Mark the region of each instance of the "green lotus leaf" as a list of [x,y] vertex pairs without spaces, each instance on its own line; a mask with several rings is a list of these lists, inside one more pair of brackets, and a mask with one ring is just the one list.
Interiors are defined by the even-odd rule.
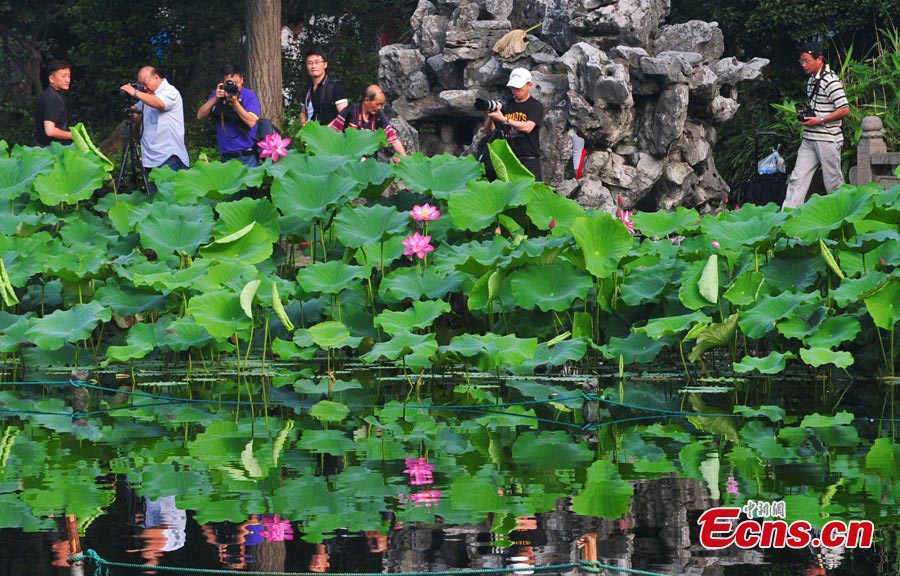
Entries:
[[266,231],[268,239],[273,243],[278,241],[281,235],[281,228],[279,222],[279,214],[275,207],[268,200],[262,199],[243,198],[237,201],[229,202],[221,202],[216,205],[215,209],[219,216],[219,220],[216,225],[216,232],[224,236],[238,231],[255,221]]
[[257,292],[262,281],[258,278],[247,283],[240,292],[239,301],[242,309],[245,315],[252,320],[253,319],[252,306],[253,300]]
[[513,152],[508,142],[504,139],[496,139],[487,146],[494,169],[498,180],[502,182],[512,182],[523,181],[534,182],[535,177],[521,162]]
[[200,248],[200,253],[203,257],[224,262],[238,262],[246,264],[254,264],[267,260],[273,253],[273,242],[269,233],[256,220],[243,228],[224,237],[215,240],[211,243]]
[[138,344],[131,344],[120,346],[109,346],[106,351],[106,359],[101,365],[107,365],[113,362],[127,362],[143,358],[148,354],[153,351],[154,347],[148,343],[140,343]]
[[865,459],[865,468],[886,479],[893,479],[900,478],[900,445],[896,444],[892,438],[883,437],[875,440]]
[[305,291],[310,293],[337,294],[351,287],[354,281],[367,276],[367,268],[360,266],[353,266],[337,260],[326,262],[318,262],[300,270],[297,275],[297,279],[300,285]]
[[386,310],[375,317],[373,325],[381,327],[387,333],[391,335],[406,331],[422,328],[430,327],[439,316],[450,311],[450,305],[442,300],[427,301],[412,301],[412,307],[401,312]]
[[874,202],[871,191],[864,187],[854,188],[848,187],[824,196],[816,194],[801,206],[792,212],[790,217],[783,225],[785,233],[809,243],[828,236],[828,233],[846,223],[858,222],[867,216],[872,209]]
[[712,253],[709,257],[698,282],[698,291],[703,298],[714,304],[718,302],[719,284],[718,255]]
[[701,260],[692,262],[687,265],[682,273],[681,282],[678,293],[679,299],[686,308],[693,310],[697,310],[715,304],[700,293],[700,280],[709,263]]
[[347,345],[354,340],[350,336],[350,332],[348,328],[340,322],[334,321],[326,321],[313,326],[306,331],[313,343],[323,349],[339,347]]
[[333,207],[347,202],[358,195],[357,183],[352,179],[332,173],[325,175],[316,175],[297,173],[287,173],[281,178],[274,181],[272,185],[271,196],[273,204],[286,216],[297,217],[307,221],[315,219],[320,219]]
[[510,182],[495,181],[490,183],[479,180],[469,182],[464,189],[459,190],[449,197],[448,207],[454,226],[466,230],[478,232],[492,225],[499,214],[509,208],[527,204],[531,196],[532,182],[525,180]]
[[348,177],[359,183],[361,188],[360,197],[374,200],[381,196],[384,191],[391,182],[394,175],[394,166],[389,163],[383,163],[374,158],[369,158],[361,162],[348,162],[342,165],[338,171],[339,175]]
[[[537,184],[532,189],[531,197],[526,206],[526,214],[537,229],[542,230],[550,230],[553,235],[560,236],[570,234],[572,226],[577,219],[586,215],[585,209],[576,202],[556,192],[548,186],[541,184]],[[554,226],[551,231],[551,221]]]
[[541,432],[526,432],[518,436],[512,446],[512,457],[517,464],[526,468],[541,470],[570,470],[581,469],[585,464],[594,460],[594,454],[585,443],[572,443],[569,434],[564,431],[551,432],[543,431]]
[[738,314],[736,313],[730,316],[724,321],[720,323],[713,323],[706,327],[696,335],[696,343],[689,356],[690,362],[697,362],[702,358],[702,354],[707,350],[716,347],[729,345],[734,339],[738,323]]
[[815,285],[818,281],[819,276],[825,273],[825,263],[819,256],[812,256],[805,258],[791,258],[776,256],[760,268],[765,278],[765,285],[776,292],[798,290],[806,290]]
[[307,150],[318,156],[338,156],[357,161],[363,157],[374,153],[379,149],[388,145],[384,130],[373,131],[348,128],[342,133],[316,122],[307,122],[296,135],[307,145]]
[[201,244],[209,240],[214,224],[212,212],[208,206],[179,206],[173,205],[160,208],[156,202],[153,206],[154,210],[147,218],[137,224],[136,231],[140,234],[142,246],[152,248],[162,256],[174,253],[193,255]]
[[455,353],[465,357],[481,356],[483,358],[482,367],[489,369],[505,366],[517,366],[528,360],[533,359],[537,350],[538,342],[537,338],[519,338],[512,334],[504,336],[489,333],[485,335],[464,334],[453,338],[449,345],[442,348],[442,352]]
[[147,286],[159,290],[182,290],[191,287],[208,272],[210,265],[208,261],[200,260],[195,262],[189,267],[184,269],[172,270],[164,263],[158,262],[146,262],[136,269],[130,279],[138,286]]
[[740,362],[735,362],[733,365],[734,372],[742,374],[757,371],[763,374],[777,374],[784,371],[788,359],[796,358],[795,354],[788,352],[786,353],[772,352],[764,357],[758,357],[744,356]]
[[900,279],[892,276],[891,280],[875,293],[865,298],[864,302],[867,310],[872,317],[876,326],[886,330],[892,330],[900,317],[900,308],[898,308],[898,302],[900,302]]
[[409,220],[409,216],[390,207],[381,205],[370,206],[348,207],[343,208],[334,220],[336,234],[341,243],[352,248],[359,248],[371,244],[380,244],[391,236],[405,231]]
[[81,201],[90,199],[95,191],[100,188],[107,177],[107,173],[100,164],[98,159],[83,154],[75,149],[65,148],[59,155],[50,171],[38,174],[33,181],[34,190],[38,193],[40,201],[47,206],[53,206],[63,203],[73,205]]
[[623,223],[606,212],[598,212],[586,217],[578,218],[572,226],[572,232],[579,247],[583,252],[586,269],[597,278],[607,278],[615,272],[621,259],[627,254],[633,245],[634,239]]
[[861,297],[873,294],[876,289],[888,282],[888,277],[885,273],[878,271],[872,271],[867,274],[859,278],[846,278],[841,281],[840,285],[830,291],[829,296],[834,300],[836,304],[842,308],[846,308],[861,299]]
[[833,364],[839,368],[846,368],[854,363],[854,358],[849,352],[841,351],[833,351],[827,348],[819,347],[814,347],[810,348],[802,348],[799,353],[801,360],[808,365],[815,367],[819,367],[826,364]]
[[660,296],[668,287],[679,279],[682,271],[682,265],[675,259],[661,261],[649,266],[639,266],[628,270],[620,290],[622,301],[631,306],[637,306],[644,303],[657,301]]
[[635,228],[648,237],[663,238],[674,233],[685,235],[696,230],[700,223],[700,217],[696,209],[679,206],[674,211],[636,212],[632,218]]
[[[510,369],[514,374],[531,374],[539,367],[558,367],[570,362],[577,362],[583,359],[587,351],[587,343],[585,339],[576,337],[575,339],[565,340],[548,347],[548,342],[541,342],[538,346],[532,359],[526,360],[521,364]],[[571,403],[566,401],[566,405]]]
[[738,252],[746,248],[760,245],[774,240],[777,235],[777,229],[787,218],[787,214],[777,211],[776,206],[756,206],[745,203],[740,210],[723,212],[716,217],[706,216],[701,222],[701,230],[711,240],[718,241],[723,249]]
[[[759,417],[764,417],[773,422],[783,422],[786,417],[786,412],[781,406],[766,405],[755,408],[746,406],[736,405],[732,411],[736,414],[740,414],[748,418]],[[789,357],[796,357],[792,353]]]
[[278,162],[266,163],[262,166],[263,170],[276,181],[288,174],[303,174],[312,175],[329,174],[338,170],[348,164],[348,159],[343,156],[331,156],[302,154],[293,152],[285,157],[280,158]]
[[593,284],[592,277],[581,273],[571,264],[562,262],[546,266],[530,265],[513,272],[510,277],[511,292],[517,304],[525,310],[531,310],[536,307],[545,312],[552,310],[565,311],[571,308],[576,300],[585,300]]
[[54,163],[54,157],[48,153],[23,153],[10,158],[0,158],[0,199],[7,200],[14,200],[31,189],[32,184],[36,176],[50,171]]
[[0,256],[4,261],[5,269],[12,286],[21,288],[25,286],[29,279],[34,275],[43,271],[46,257],[51,254],[55,244],[50,234],[46,232],[39,232],[29,237],[23,238],[0,235]]
[[395,167],[396,177],[401,180],[410,189],[423,195],[430,191],[432,196],[439,199],[446,200],[454,193],[466,187],[467,182],[480,178],[484,171],[484,165],[470,156],[458,157],[448,154],[443,154],[429,157],[420,153],[416,153],[404,159]]
[[73,282],[92,277],[97,274],[106,262],[106,251],[100,246],[81,245],[77,247],[63,247],[64,252],[48,255],[44,263],[44,272],[52,276],[58,276],[62,279]]
[[385,269],[389,269],[391,264],[402,257],[406,247],[402,243],[405,237],[399,236],[395,236],[387,239],[383,244],[371,244],[361,247],[356,253],[354,258],[356,263],[364,265],[367,267],[379,267],[383,261]]
[[28,342],[28,338],[27,333],[31,326],[33,321],[29,314],[19,316],[0,311],[0,352],[7,353],[18,352],[21,347]]
[[801,428],[827,429],[833,427],[853,424],[854,416],[851,412],[843,411],[838,413],[834,416],[822,415],[815,413],[804,417],[799,426]]
[[825,320],[808,336],[803,339],[804,345],[811,347],[821,347],[832,348],[844,342],[852,341],[861,330],[860,322],[854,317],[846,315],[832,317]]
[[312,407],[310,411],[310,415],[319,420],[329,422],[341,422],[349,415],[350,410],[345,404],[327,400],[321,400]]
[[392,340],[375,344],[371,351],[361,357],[365,362],[374,362],[381,358],[392,360],[402,359],[404,365],[413,370],[420,370],[431,365],[431,357],[437,352],[438,346],[434,334],[419,335],[403,330],[393,334]]
[[609,359],[618,361],[620,356],[626,364],[638,363],[643,364],[652,362],[663,349],[673,344],[675,340],[672,336],[664,336],[655,340],[645,334],[633,333],[625,338],[611,337],[608,344],[600,347],[601,352]]
[[188,301],[187,314],[193,316],[197,324],[206,329],[212,337],[223,339],[229,339],[237,333],[251,328],[252,322],[246,315],[241,306],[239,294],[226,290],[220,290],[194,296]]
[[103,168],[106,172],[111,172],[114,167],[113,162],[108,159],[97,146],[95,146],[82,122],[70,127],[74,147],[83,152],[95,155],[100,161]]
[[685,331],[698,322],[703,323],[707,323],[711,320],[707,315],[698,311],[692,313],[676,316],[652,319],[647,322],[646,326],[634,329],[635,333],[644,333],[655,341],[665,336],[673,336]]
[[816,294],[811,294],[809,298],[792,311],[789,317],[779,321],[776,324],[778,332],[787,338],[803,339],[816,330],[821,323],[827,318],[828,310],[822,298]]
[[207,163],[197,162],[188,170],[177,171],[173,179],[173,194],[176,201],[181,204],[194,204],[200,198],[207,197],[217,200],[223,200],[246,189],[258,187],[262,183],[263,171],[249,169],[236,159],[223,163],[216,161]]
[[442,298],[449,293],[459,290],[464,280],[464,275],[458,272],[447,274],[441,272],[432,267],[420,271],[415,268],[401,268],[393,271],[386,275],[380,286],[380,292],[385,299],[397,303],[408,298],[415,300],[425,297],[431,299],[437,299]]
[[[201,268],[205,273],[194,280],[190,286],[194,290],[198,292],[208,292],[227,288],[235,292],[240,292],[249,281],[257,278],[259,272],[254,265],[236,261],[217,262]],[[196,267],[205,260],[194,261],[192,268]]]
[[182,352],[193,348],[197,349],[205,346],[212,342],[213,338],[207,330],[199,324],[190,315],[175,321],[168,325],[165,337],[160,345],[176,352]]
[[739,324],[742,331],[748,338],[760,338],[775,328],[776,323],[787,316],[809,296],[790,292],[785,292],[775,296],[764,299],[759,303],[741,313]]
[[626,481],[622,479],[615,464],[607,460],[598,460],[588,468],[587,477],[584,488],[573,498],[572,509],[576,514],[588,516],[598,516],[610,519],[619,518],[628,512],[634,491],[631,485]]
[[96,478],[103,474],[97,462],[79,462],[65,468],[60,466],[49,467],[42,476],[40,484],[21,491],[21,500],[29,504],[35,516],[55,516],[69,514],[82,518],[95,517],[110,505],[115,497],[115,491],[96,483]]
[[761,288],[765,281],[765,277],[761,273],[754,270],[747,270],[738,276],[724,293],[723,298],[738,306],[746,306],[757,301]]
[[102,321],[109,321],[112,313],[110,309],[97,302],[91,302],[87,304],[77,304],[66,310],[58,310],[42,318],[34,320],[32,326],[27,333],[28,338],[43,350],[57,350],[63,347],[67,342],[76,342],[90,337],[95,327]]
[[157,310],[163,307],[168,299],[168,293],[160,294],[139,289],[126,284],[119,285],[113,284],[107,284],[98,289],[95,293],[93,300],[111,308],[113,312],[123,316],[132,316],[146,311]]

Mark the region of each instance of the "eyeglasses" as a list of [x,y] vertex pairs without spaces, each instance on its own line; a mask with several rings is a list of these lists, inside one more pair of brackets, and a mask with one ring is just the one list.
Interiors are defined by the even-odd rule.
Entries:
[[322,60],[317,60],[313,61],[308,61],[306,62],[307,66],[314,66],[323,64],[326,61]]
[[802,64],[806,64],[811,63],[815,61],[815,59],[811,58],[800,58],[799,61]]

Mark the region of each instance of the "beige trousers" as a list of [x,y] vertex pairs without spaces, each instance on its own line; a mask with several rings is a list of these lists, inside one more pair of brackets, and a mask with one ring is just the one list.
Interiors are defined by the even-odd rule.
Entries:
[[799,149],[795,165],[788,181],[786,195],[782,208],[797,207],[804,203],[813,176],[817,167],[822,166],[824,183],[828,193],[832,192],[845,183],[841,169],[841,143],[811,140],[804,138]]

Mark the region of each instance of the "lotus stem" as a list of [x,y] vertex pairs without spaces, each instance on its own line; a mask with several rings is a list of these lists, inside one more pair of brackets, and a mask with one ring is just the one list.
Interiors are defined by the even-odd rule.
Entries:
[[319,220],[319,231],[320,239],[322,247],[323,255],[323,263],[328,261],[327,253],[327,249],[325,241],[324,230],[324,224]]

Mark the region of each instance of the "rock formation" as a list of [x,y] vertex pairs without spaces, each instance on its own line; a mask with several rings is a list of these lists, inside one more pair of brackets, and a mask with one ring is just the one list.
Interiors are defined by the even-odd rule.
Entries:
[[[545,117],[541,132],[544,181],[588,207],[613,210],[616,196],[621,195],[629,206],[670,209],[678,205],[705,207],[722,199],[729,189],[717,172],[712,153],[717,127],[732,117],[738,108],[736,84],[757,78],[768,60],[756,58],[747,63],[723,57],[723,35],[717,24],[698,21],[665,25],[670,0],[420,0],[412,19],[412,45],[388,45],[380,51],[380,77],[396,116],[395,125],[409,147],[427,153],[467,154],[482,135],[483,114],[473,108],[475,98],[508,99],[505,83],[512,68],[525,67],[534,73],[533,95],[545,105]],[[525,51],[511,59],[502,59],[491,50],[495,42],[512,29],[525,29],[540,22]],[[572,135],[583,137],[588,153],[582,180],[573,179]]]

